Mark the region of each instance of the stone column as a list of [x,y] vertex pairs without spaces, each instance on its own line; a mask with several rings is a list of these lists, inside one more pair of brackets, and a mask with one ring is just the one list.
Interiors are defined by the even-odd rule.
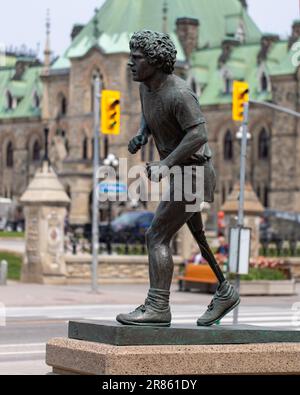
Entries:
[[72,186],[71,193],[72,197],[72,201],[70,213],[70,223],[73,225],[84,225],[91,222],[90,213],[90,204],[89,200],[91,192],[92,192],[91,187],[91,183],[89,179],[79,178]]
[[21,202],[24,206],[26,224],[25,235],[26,248],[22,266],[21,282],[29,283],[41,283],[39,284],[59,283],[63,284],[65,282],[66,270],[64,256],[64,224],[68,206],[70,200],[58,178],[46,160],[41,169],[38,170],[33,180],[21,198]]

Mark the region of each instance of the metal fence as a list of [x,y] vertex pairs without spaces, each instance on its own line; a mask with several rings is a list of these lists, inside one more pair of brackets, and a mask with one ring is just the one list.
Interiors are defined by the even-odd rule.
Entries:
[[300,241],[294,240],[285,240],[281,239],[283,240],[278,240],[277,242],[271,241],[273,242],[263,241],[261,243],[260,250],[260,254],[261,256],[272,257],[300,257]]
[[[147,255],[147,249],[145,235],[141,235],[137,238],[129,233],[120,237],[116,234],[112,234],[101,238],[99,244],[99,254],[118,255]],[[68,233],[65,237],[65,252],[75,255],[82,253],[92,253],[92,244],[91,237],[85,238],[81,232],[77,230]],[[177,237],[174,237],[171,243],[172,253],[177,256],[178,253],[178,248]]]

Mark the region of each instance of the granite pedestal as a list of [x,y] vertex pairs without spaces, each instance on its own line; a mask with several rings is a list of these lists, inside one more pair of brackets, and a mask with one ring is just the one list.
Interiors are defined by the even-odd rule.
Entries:
[[273,329],[243,325],[239,326],[214,326],[209,328],[192,326],[174,325],[170,328],[122,326],[116,323],[104,323],[93,321],[69,322],[69,339],[51,339],[47,345],[46,360],[47,364],[52,367],[54,373],[67,374],[98,375],[133,375],[236,374],[300,374],[300,331]]

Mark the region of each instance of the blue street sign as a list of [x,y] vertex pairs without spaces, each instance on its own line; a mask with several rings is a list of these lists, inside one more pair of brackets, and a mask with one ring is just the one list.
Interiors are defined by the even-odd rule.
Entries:
[[114,183],[104,182],[99,184],[99,189],[100,193],[111,193],[118,194],[127,193],[127,185],[123,183]]

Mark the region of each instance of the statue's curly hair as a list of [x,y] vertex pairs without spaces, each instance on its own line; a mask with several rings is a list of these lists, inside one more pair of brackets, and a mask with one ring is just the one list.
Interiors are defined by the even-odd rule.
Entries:
[[143,53],[146,57],[149,63],[153,65],[160,64],[163,71],[167,74],[172,74],[174,70],[176,59],[177,51],[174,44],[170,38],[168,34],[161,33],[148,30],[142,30],[134,33],[130,41],[129,45],[131,50],[140,48]]

